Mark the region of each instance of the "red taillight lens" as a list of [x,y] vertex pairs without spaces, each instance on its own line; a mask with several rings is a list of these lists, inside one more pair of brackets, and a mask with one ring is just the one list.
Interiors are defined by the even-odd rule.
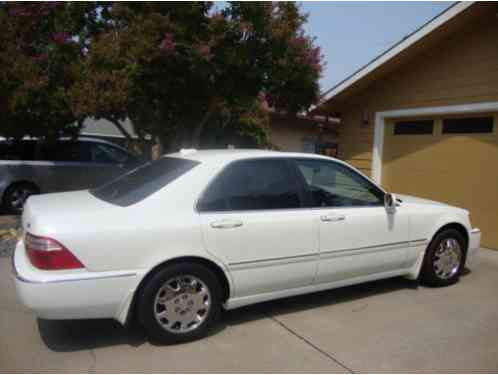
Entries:
[[27,254],[32,264],[36,267],[43,270],[56,270],[71,269],[84,268],[83,264],[66,248],[55,240],[45,237],[34,236],[34,235],[27,233],[25,239],[25,246]]

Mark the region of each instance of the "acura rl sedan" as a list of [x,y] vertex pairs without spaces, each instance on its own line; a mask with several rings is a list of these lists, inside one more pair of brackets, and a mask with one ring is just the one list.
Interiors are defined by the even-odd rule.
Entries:
[[26,202],[22,218],[23,232],[12,259],[19,299],[40,317],[46,319],[113,318],[124,324],[136,318],[152,340],[163,342],[181,342],[203,337],[214,324],[222,311],[264,301],[397,276],[415,279],[432,286],[447,286],[456,282],[465,266],[472,268],[480,242],[480,231],[472,227],[467,210],[428,200],[388,193],[354,168],[341,161],[320,155],[252,150],[182,150],[136,168],[96,189],[31,196]]

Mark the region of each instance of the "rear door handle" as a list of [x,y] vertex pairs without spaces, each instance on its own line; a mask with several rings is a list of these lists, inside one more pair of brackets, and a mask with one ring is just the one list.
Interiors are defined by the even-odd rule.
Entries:
[[217,221],[213,222],[210,224],[212,228],[221,229],[226,229],[240,227],[243,225],[243,222],[239,220],[220,220],[222,221]]
[[320,217],[321,221],[326,222],[333,222],[344,221],[346,217],[343,215],[333,214],[329,214],[327,215],[323,215]]

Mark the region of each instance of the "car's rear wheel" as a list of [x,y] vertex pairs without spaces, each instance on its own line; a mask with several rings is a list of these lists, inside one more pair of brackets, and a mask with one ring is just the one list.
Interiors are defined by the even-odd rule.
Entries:
[[24,204],[28,197],[35,194],[39,194],[39,189],[34,185],[30,183],[26,182],[23,182],[14,184],[7,188],[4,194],[3,199],[3,204],[5,209],[8,213],[15,214],[22,214]]
[[457,283],[465,262],[465,251],[466,241],[459,231],[452,229],[447,229],[438,234],[432,241],[427,249],[421,274],[421,281],[425,284],[431,286],[445,286]]
[[219,317],[221,309],[221,285],[215,274],[204,266],[192,263],[178,263],[166,267],[154,274],[140,290],[138,306],[138,317],[140,322],[144,327],[149,337],[157,342],[170,343],[190,341],[205,336]]

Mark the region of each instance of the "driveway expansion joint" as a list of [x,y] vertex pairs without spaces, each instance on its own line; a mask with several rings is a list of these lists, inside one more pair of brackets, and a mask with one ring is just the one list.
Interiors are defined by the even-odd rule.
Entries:
[[275,317],[270,315],[269,318],[279,325],[291,334],[299,339],[320,353],[325,356],[336,364],[343,368],[348,373],[354,374],[354,371],[335,358],[330,354],[313,343],[312,342],[296,332]]
[[92,363],[88,369],[87,373],[95,373],[96,369],[96,361],[97,363],[96,355],[95,351],[93,349],[89,349],[89,352],[92,359]]

